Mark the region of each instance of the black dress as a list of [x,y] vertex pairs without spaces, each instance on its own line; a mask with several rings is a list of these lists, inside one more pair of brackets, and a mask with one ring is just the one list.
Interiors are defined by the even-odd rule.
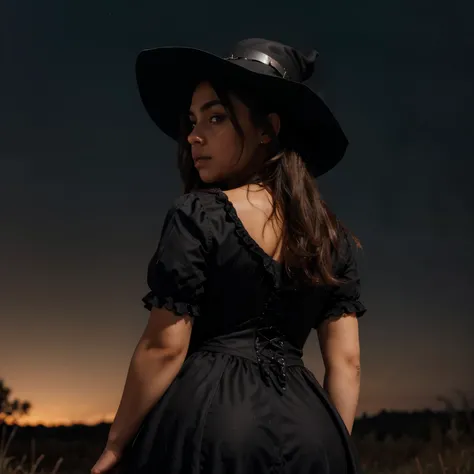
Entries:
[[352,441],[340,417],[321,386],[302,361],[302,348],[312,328],[316,328],[327,316],[353,312],[360,316],[366,311],[359,299],[359,278],[351,246],[346,238],[335,268],[338,275],[347,278],[347,283],[332,292],[326,288],[296,289],[284,277],[283,266],[272,259],[249,235],[225,193],[217,189],[190,193],[179,198],[167,214],[158,248],[148,267],[148,283],[151,291],[143,298],[146,308],[164,307],[180,315],[187,313],[195,317],[189,350],[181,370],[164,395],[146,417],[127,455],[125,472],[180,474],[340,474],[360,472]]

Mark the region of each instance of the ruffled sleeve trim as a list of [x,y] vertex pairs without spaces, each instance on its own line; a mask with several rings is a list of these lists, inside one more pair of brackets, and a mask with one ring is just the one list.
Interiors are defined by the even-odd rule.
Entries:
[[364,315],[367,310],[364,304],[358,300],[354,301],[346,300],[348,301],[340,300],[325,314],[325,318],[338,317],[344,314],[348,314],[355,313],[358,318]]
[[187,315],[187,314],[193,317],[200,317],[200,310],[199,305],[186,303],[185,302],[175,301],[173,297],[165,296],[158,296],[151,291],[142,298],[145,307],[149,312],[154,307],[166,309],[174,313],[179,316]]
[[327,302],[321,317],[317,319],[316,324],[318,325],[327,318],[337,318],[345,314],[354,314],[358,319],[366,313],[367,309],[365,305],[360,301],[361,291],[361,285],[359,272],[353,242],[347,231],[343,231],[340,248],[338,254],[338,260],[335,265],[337,277],[342,280],[340,285],[330,288]]

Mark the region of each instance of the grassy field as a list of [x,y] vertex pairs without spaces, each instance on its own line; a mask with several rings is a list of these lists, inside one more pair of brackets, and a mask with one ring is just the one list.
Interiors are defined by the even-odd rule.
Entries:
[[[365,474],[474,474],[474,432],[472,412],[446,412],[436,413],[427,412],[409,413],[383,412],[375,417],[365,417],[356,421],[354,429],[354,439],[358,448]],[[102,450],[110,425],[104,423],[94,426],[55,427],[57,428],[3,426],[0,447],[0,474],[29,473],[87,474]]]

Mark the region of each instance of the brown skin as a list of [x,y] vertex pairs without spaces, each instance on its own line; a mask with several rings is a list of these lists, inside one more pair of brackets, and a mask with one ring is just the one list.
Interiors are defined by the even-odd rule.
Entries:
[[[217,97],[210,84],[205,82],[198,85],[193,95],[189,115],[194,128],[188,138],[192,148],[193,158],[204,156],[209,158],[196,161],[196,166],[203,183],[225,182],[228,188],[227,193],[245,227],[253,238],[268,254],[278,261],[281,226],[277,220],[266,226],[268,216],[272,210],[272,200],[269,192],[256,184],[246,185],[245,178],[267,158],[264,145],[270,141],[270,137],[251,123],[249,109],[235,97],[231,97],[240,124],[244,132],[245,140],[243,149],[239,137],[227,115],[223,106],[216,102]],[[188,316],[178,316],[165,309],[152,308],[148,323],[133,354],[122,397],[104,452],[91,470],[93,474],[106,473],[119,462],[124,448],[137,431],[146,414],[165,392],[176,376],[184,363],[190,340],[192,328],[192,318]],[[325,321],[318,329],[321,350],[326,370],[324,385],[347,427],[351,432],[358,400],[360,367],[358,325],[355,315],[351,314],[334,320]],[[279,133],[280,121],[278,115],[272,113],[269,117],[275,133]]]
[[360,352],[358,319],[355,314],[344,314],[338,318],[331,318],[322,322],[317,330],[320,346],[325,368],[324,386],[333,404],[338,411],[349,433],[351,434],[359,400],[360,384]]
[[[224,108],[220,103],[214,90],[208,82],[203,82],[197,86],[192,98],[189,116],[193,129],[188,138],[194,159],[202,156],[208,158],[194,162],[202,181],[206,183],[221,182],[225,181],[229,190],[245,183],[245,177],[255,169],[259,168],[267,157],[265,146],[271,139],[262,130],[255,127],[251,121],[249,109],[235,96],[231,96],[236,115],[244,133],[245,139],[243,146]],[[270,114],[269,117],[276,134],[279,130],[280,122],[278,114]]]

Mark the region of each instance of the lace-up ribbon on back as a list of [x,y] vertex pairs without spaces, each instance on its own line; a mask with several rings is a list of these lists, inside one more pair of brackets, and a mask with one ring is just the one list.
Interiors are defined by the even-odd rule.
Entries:
[[[255,349],[257,358],[263,377],[266,382],[272,382],[279,392],[283,393],[287,387],[286,375],[288,350],[291,345],[288,341],[286,336],[281,329],[282,317],[281,310],[282,306],[279,300],[279,292],[275,287],[271,292],[259,319],[259,324],[256,331],[255,344]],[[302,354],[299,350],[297,355],[301,358]]]
[[290,343],[277,325],[272,324],[265,311],[256,321],[256,326],[224,335],[218,336],[207,341],[196,348],[195,352],[205,351],[228,354],[233,356],[242,357],[258,364],[263,381],[269,386],[273,385],[280,394],[284,394],[287,388],[287,368],[293,366],[305,367],[302,358],[302,351]]
[[257,329],[257,335],[255,339],[255,348],[257,356],[257,361],[260,367],[263,379],[266,381],[272,381],[279,392],[282,393],[286,390],[286,363],[284,347],[284,341],[280,331],[272,326]]

